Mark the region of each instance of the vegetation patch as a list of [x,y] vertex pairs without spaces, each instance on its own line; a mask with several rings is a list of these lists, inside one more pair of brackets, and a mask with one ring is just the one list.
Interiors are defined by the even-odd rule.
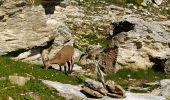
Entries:
[[48,100],[46,99],[55,100],[64,100],[64,98],[60,96],[60,95],[56,93],[56,91],[51,88],[46,87],[41,81],[34,79],[33,79],[27,83],[27,84],[23,86],[19,86],[14,84],[12,84],[7,80],[0,81],[0,96],[2,100],[7,100],[8,97],[11,97],[16,100],[35,100],[35,98],[38,98],[42,100]]
[[[166,74],[162,72],[154,71],[153,69],[143,70],[138,70],[134,71],[130,69],[122,69],[118,71],[119,72],[109,74],[105,77],[107,81],[108,80],[113,80],[118,84],[119,84],[125,88],[126,90],[128,87],[129,86],[138,86],[143,87],[145,86],[144,83],[154,82],[158,80],[169,78],[170,78],[170,75],[168,74]],[[150,89],[150,91],[157,87],[158,86],[152,86],[154,87],[150,87],[149,91]]]
[[103,38],[99,38],[94,34],[89,34],[87,35],[81,35],[83,39],[86,39],[89,43],[90,44],[97,44],[95,45],[99,44],[103,46],[105,46],[111,43],[111,40],[109,39]]
[[0,80],[0,97],[5,98],[6,98],[9,96],[17,100],[33,100],[31,95],[30,94],[30,93],[34,93],[35,94],[41,98],[41,100],[57,100],[63,99],[62,97],[58,95],[56,91],[52,89],[45,86],[40,80],[40,79],[47,80],[62,82],[63,83],[74,84],[74,85],[83,83],[84,82],[84,78],[80,76],[74,76],[68,75],[70,76],[65,75],[64,72],[59,71],[52,69],[50,69],[46,70],[41,67],[43,66],[30,64],[24,62],[18,61],[14,61],[12,60],[8,57],[0,56],[0,77],[4,77],[7,79],[9,75],[15,75],[31,77],[31,79],[28,83],[23,86],[20,86],[12,84],[7,80]]
[[46,70],[42,68],[44,66],[39,65],[35,65],[26,63],[24,62],[18,61],[14,61],[12,60],[8,57],[0,57],[0,68],[1,72],[0,73],[0,77],[9,77],[7,76],[15,74],[23,76],[29,76],[27,75],[31,76],[35,78],[47,80],[56,81],[64,83],[75,84],[80,84],[77,79],[76,77],[72,76],[68,76],[64,74],[64,72],[59,71],[52,69],[50,69]]

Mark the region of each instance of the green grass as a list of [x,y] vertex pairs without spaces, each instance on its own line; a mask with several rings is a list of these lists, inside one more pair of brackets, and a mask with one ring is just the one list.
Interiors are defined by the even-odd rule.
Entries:
[[23,86],[19,86],[14,84],[12,84],[7,80],[0,81],[0,96],[2,99],[2,100],[10,96],[11,97],[16,100],[34,100],[32,96],[28,93],[33,93],[37,95],[41,100],[50,100],[48,99],[53,100],[64,100],[64,98],[57,94],[57,92],[51,88],[46,87],[42,82],[35,79],[31,79],[33,80],[30,80],[27,84]]
[[137,93],[147,93],[147,91],[145,90],[137,90],[134,89],[130,90],[130,92]]
[[99,38],[94,34],[90,34],[86,35],[82,35],[82,37],[88,41],[89,41],[90,44],[99,44],[103,46],[109,45],[111,42],[111,40],[104,38]]
[[68,76],[64,74],[64,72],[59,71],[52,69],[50,69],[46,70],[42,68],[44,66],[29,64],[24,62],[18,61],[14,61],[7,57],[0,57],[0,68],[1,72],[0,73],[0,77],[6,77],[10,75],[16,74],[24,76],[30,75],[36,78],[41,79],[48,80],[57,81],[65,83],[75,84],[79,84],[78,82],[79,80],[74,76],[70,76],[70,75]]
[[[155,71],[152,69],[144,70],[140,70],[134,71],[130,69],[122,69],[118,71],[119,72],[109,74],[105,77],[107,81],[108,80],[113,80],[118,84],[119,84],[125,88],[126,90],[128,87],[129,86],[142,86],[145,84],[143,83],[152,82],[163,79],[170,78],[170,75],[166,74],[162,72]],[[153,90],[155,87],[152,88],[152,86],[150,90]],[[132,79],[134,80],[129,80],[129,78]]]
[[[41,79],[47,80],[56,81],[64,83],[75,84],[80,84],[84,82],[84,78],[78,75],[71,76],[71,75],[68,76],[64,74],[64,72],[59,71],[52,69],[50,69],[46,70],[41,67],[43,66],[30,64],[19,61],[14,61],[12,60],[8,57],[4,57],[0,56],[0,77],[4,77],[8,78],[9,75],[11,75],[27,76],[31,77],[31,79],[28,83],[23,86],[18,86],[10,83],[9,80],[0,80],[0,97],[2,97],[2,100],[10,96],[16,100],[33,100],[29,94],[31,92],[35,93],[36,94],[42,98],[41,100],[58,100],[63,99],[62,97],[58,95],[56,91],[52,89],[45,86],[40,80]],[[22,94],[24,95],[21,95]]]

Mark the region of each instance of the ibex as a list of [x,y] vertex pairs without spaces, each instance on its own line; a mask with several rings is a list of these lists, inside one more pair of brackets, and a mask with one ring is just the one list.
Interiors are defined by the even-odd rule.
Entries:
[[66,73],[67,75],[66,62],[68,66],[68,72],[71,73],[73,69],[73,65],[74,66],[72,58],[74,54],[74,47],[69,45],[65,45],[62,49],[57,52],[59,53],[55,53],[57,54],[51,59],[49,59],[49,57],[47,55],[48,52],[46,50],[42,52],[42,57],[45,68],[46,69],[48,69],[51,64],[58,64],[60,66],[60,70],[61,70],[61,66],[64,66],[65,75]]

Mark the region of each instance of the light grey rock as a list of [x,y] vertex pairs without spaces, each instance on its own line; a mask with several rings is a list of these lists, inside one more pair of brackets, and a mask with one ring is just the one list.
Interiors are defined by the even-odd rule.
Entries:
[[170,79],[164,79],[160,81],[161,89],[160,95],[162,95],[166,97],[170,98]]
[[29,77],[15,76],[9,76],[9,79],[11,83],[16,84],[20,86],[26,85],[24,84],[30,80],[30,78]]
[[140,87],[135,87],[132,86],[128,87],[129,92],[131,90],[139,90],[148,91],[149,89],[149,87],[144,88]]
[[122,20],[120,21],[125,20],[131,23],[135,24],[134,30],[130,30],[129,32],[122,32],[113,37],[111,46],[117,43],[118,47],[117,57],[115,66],[113,66],[113,69],[117,71],[118,70],[122,68],[143,69],[151,68],[156,62],[151,62],[150,58],[165,58],[168,54],[169,56],[170,49],[168,44],[170,40],[170,36],[160,25],[152,21],[145,21],[141,19],[136,16],[128,15],[126,15],[117,19]]
[[94,90],[98,90],[102,88],[104,88],[102,83],[98,82],[88,78],[88,79],[85,80],[85,81],[89,88],[93,89]]
[[[76,86],[68,84],[63,84],[58,82],[54,82],[46,80],[42,80],[42,82],[46,85],[55,89],[61,94],[65,97],[66,97],[66,100],[71,100],[69,99],[78,100],[117,100],[116,98],[112,98],[107,96],[105,96],[102,98],[98,99],[92,98],[87,98],[81,91],[80,93],[81,87],[82,86]],[[126,98],[122,99],[123,100],[166,100],[165,97],[161,96],[157,96],[152,94],[144,93],[126,93]]]
[[144,1],[140,4],[143,6],[147,6],[147,4],[152,3],[152,0],[142,0]]
[[161,96],[157,96],[149,93],[127,93],[126,95],[128,96],[124,99],[127,100],[166,100],[165,97]]
[[157,5],[161,5],[164,0],[154,0],[154,1]]
[[[7,18],[6,22],[2,23],[0,23],[0,26],[3,28],[0,28],[1,32],[0,31],[1,36],[0,39],[1,39],[0,43],[4,45],[2,45],[0,47],[0,55],[3,55],[8,53],[9,52],[10,52],[22,49],[30,49],[37,46],[45,46],[47,42],[54,38],[56,35],[56,34],[51,28],[46,25],[46,16],[44,15],[43,8],[39,6],[38,5],[35,9],[27,8],[23,9],[22,13],[17,12],[15,13],[16,15],[15,17]],[[22,19],[21,17],[22,15]]]
[[54,82],[45,80],[41,81],[46,85],[55,89],[61,94],[62,94],[67,100],[72,99],[78,98],[75,100],[81,100],[85,98],[87,97],[82,93],[80,92],[81,88],[80,86],[76,86],[68,84],[63,84],[58,82]]
[[160,95],[161,89],[159,88],[155,88],[157,89],[152,90],[151,94],[158,95],[156,96]]
[[146,85],[151,86],[159,85],[159,82],[157,80],[156,82],[147,83],[143,83]]

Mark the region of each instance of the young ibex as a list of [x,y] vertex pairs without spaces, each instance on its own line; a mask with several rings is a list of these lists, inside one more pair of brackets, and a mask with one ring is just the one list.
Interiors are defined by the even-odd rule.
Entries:
[[60,70],[61,70],[61,66],[64,66],[65,75],[66,73],[67,75],[66,62],[68,66],[68,72],[71,73],[73,69],[73,65],[74,66],[72,58],[74,54],[74,47],[69,45],[65,45],[61,50],[59,50],[57,54],[51,59],[49,59],[47,55],[47,51],[43,51],[42,54],[43,62],[46,70],[47,69],[48,69],[51,64],[58,64],[60,66]]

